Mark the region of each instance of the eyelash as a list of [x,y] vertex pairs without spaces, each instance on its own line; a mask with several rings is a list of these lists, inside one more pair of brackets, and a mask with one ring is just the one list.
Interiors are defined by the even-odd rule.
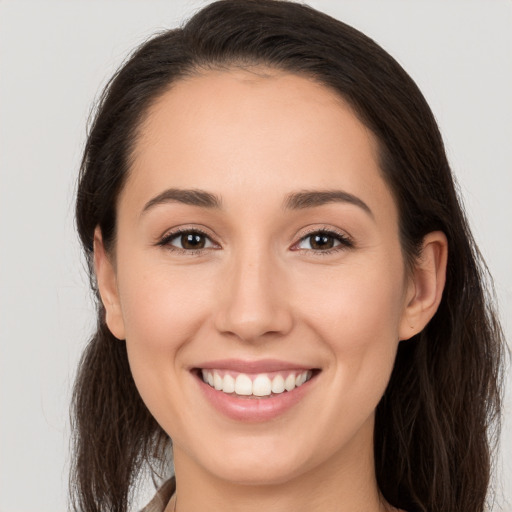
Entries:
[[188,256],[193,256],[202,253],[206,248],[198,249],[184,249],[171,245],[171,241],[172,241],[182,235],[187,234],[198,234],[203,236],[211,241],[215,245],[211,238],[207,233],[200,229],[196,228],[186,228],[182,229],[180,228],[166,234],[156,245],[164,247],[173,252],[177,252],[179,254],[185,254]]
[[325,256],[354,247],[354,244],[351,238],[344,233],[328,227],[319,229],[317,228],[310,231],[303,235],[300,239],[294,246],[298,245],[305,240],[315,235],[323,235],[334,239],[340,244],[329,249],[324,250],[302,249],[294,249],[298,251],[310,252],[319,256]]
[[[312,253],[316,255],[323,256],[344,250],[354,247],[354,244],[350,237],[343,233],[329,228],[324,228],[320,229],[314,229],[302,236],[298,242],[294,244],[294,247],[314,235],[322,235],[333,238],[340,243],[329,249],[324,250],[304,249],[294,249],[292,250]],[[197,228],[186,228],[184,229],[178,229],[166,234],[156,245],[168,248],[168,250],[189,256],[198,255],[211,248],[191,249],[185,249],[173,246],[171,242],[180,236],[186,234],[197,234],[206,237],[213,245],[217,245],[207,233]]]

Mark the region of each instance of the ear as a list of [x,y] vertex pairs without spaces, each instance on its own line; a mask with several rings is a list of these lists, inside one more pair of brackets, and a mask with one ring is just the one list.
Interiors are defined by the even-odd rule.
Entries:
[[125,340],[125,335],[124,322],[120,305],[115,269],[105,249],[100,228],[97,225],[94,235],[94,263],[97,282],[101,299],[106,311],[106,323],[109,329],[115,337],[121,340]]
[[446,278],[446,271],[448,251],[448,244],[446,236],[442,231],[436,231],[424,236],[421,253],[416,262],[408,283],[405,306],[399,329],[399,340],[408,339],[421,331],[435,314],[441,301]]

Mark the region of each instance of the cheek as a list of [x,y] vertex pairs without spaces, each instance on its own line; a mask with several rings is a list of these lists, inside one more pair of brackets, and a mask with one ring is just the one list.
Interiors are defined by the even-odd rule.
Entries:
[[330,361],[340,387],[365,390],[378,394],[384,391],[393,366],[399,339],[399,328],[404,306],[404,283],[402,266],[397,264],[392,271],[381,264],[358,265],[337,269],[316,282],[322,282],[322,287],[309,288],[310,293],[302,295],[301,306],[302,315],[331,354]]
[[156,418],[167,418],[170,409],[175,411],[175,416],[167,419],[173,424],[179,415],[176,411],[184,410],[177,402],[182,393],[169,393],[169,389],[177,391],[182,384],[180,377],[184,371],[180,356],[181,351],[189,342],[197,337],[197,333],[204,325],[211,298],[211,292],[205,285],[204,276],[182,269],[173,269],[168,266],[150,264],[129,260],[125,264],[126,273],[122,268],[118,269],[120,298],[126,333],[126,343],[131,371],[137,387],[145,403]]
[[152,351],[175,351],[183,341],[192,338],[197,330],[201,327],[210,297],[210,293],[204,277],[197,273],[176,270],[165,266],[138,266],[133,265],[132,269],[151,268],[138,272],[134,270],[126,274],[120,281],[124,284],[120,289],[120,297],[128,344],[140,345]]
[[372,270],[372,265],[359,269],[354,267],[334,273],[329,279],[322,279],[323,289],[302,296],[302,316],[308,323],[309,329],[315,332],[320,343],[327,355],[324,376],[327,387],[335,391],[324,399],[312,413],[319,425],[338,425],[338,436],[333,436],[326,450],[335,450],[338,442],[351,438],[372,416],[387,387],[394,363],[398,344],[398,327],[403,305],[402,273],[385,274]]
[[384,271],[382,265],[352,265],[345,268],[331,269],[323,276],[318,276],[315,280],[320,286],[311,286],[311,280],[307,288],[305,281],[299,288],[307,289],[308,293],[301,294],[301,302],[304,316],[325,333],[325,338],[329,339],[337,346],[335,340],[339,340],[339,348],[356,349],[362,344],[377,344],[381,340],[391,337],[398,339],[398,328],[403,309],[404,290],[403,286],[403,273],[399,267],[390,272]]

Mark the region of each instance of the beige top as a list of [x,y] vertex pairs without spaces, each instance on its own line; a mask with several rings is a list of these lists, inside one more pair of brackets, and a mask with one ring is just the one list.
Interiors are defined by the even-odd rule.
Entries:
[[[157,492],[153,498],[140,512],[164,512],[166,507],[174,496],[176,485],[175,477],[173,477],[168,480],[159,488]],[[406,512],[404,511],[397,511],[400,512]]]
[[173,496],[175,492],[176,484],[175,477],[172,477],[163,484],[157,491],[153,499],[139,512],[163,512]]

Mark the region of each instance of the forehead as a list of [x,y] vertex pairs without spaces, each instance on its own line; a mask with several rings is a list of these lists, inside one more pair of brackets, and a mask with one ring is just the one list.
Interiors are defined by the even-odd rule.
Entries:
[[[371,151],[377,148],[373,135],[357,118],[349,105],[336,91],[308,77],[268,68],[255,67],[247,69],[212,70],[195,74],[178,80],[152,104],[139,131],[138,150],[154,145],[155,137],[164,133],[178,136],[191,131],[198,135],[207,135],[206,131],[213,125],[220,136],[231,128],[236,137],[263,141],[263,134],[280,134],[273,142],[285,148],[287,142],[295,142],[297,137],[313,141],[322,124],[323,132],[330,131],[332,137],[352,135],[359,135],[363,142],[372,146]],[[282,128],[296,125],[296,130],[282,132]]]
[[167,187],[202,188],[224,197],[238,197],[250,194],[281,199],[285,190],[342,188],[356,195],[367,194],[372,191],[390,195],[378,168],[378,153],[376,140],[368,128],[360,122],[348,104],[333,90],[307,77],[264,68],[204,71],[178,81],[154,102],[140,127],[130,177],[126,186],[141,197],[159,193]]

